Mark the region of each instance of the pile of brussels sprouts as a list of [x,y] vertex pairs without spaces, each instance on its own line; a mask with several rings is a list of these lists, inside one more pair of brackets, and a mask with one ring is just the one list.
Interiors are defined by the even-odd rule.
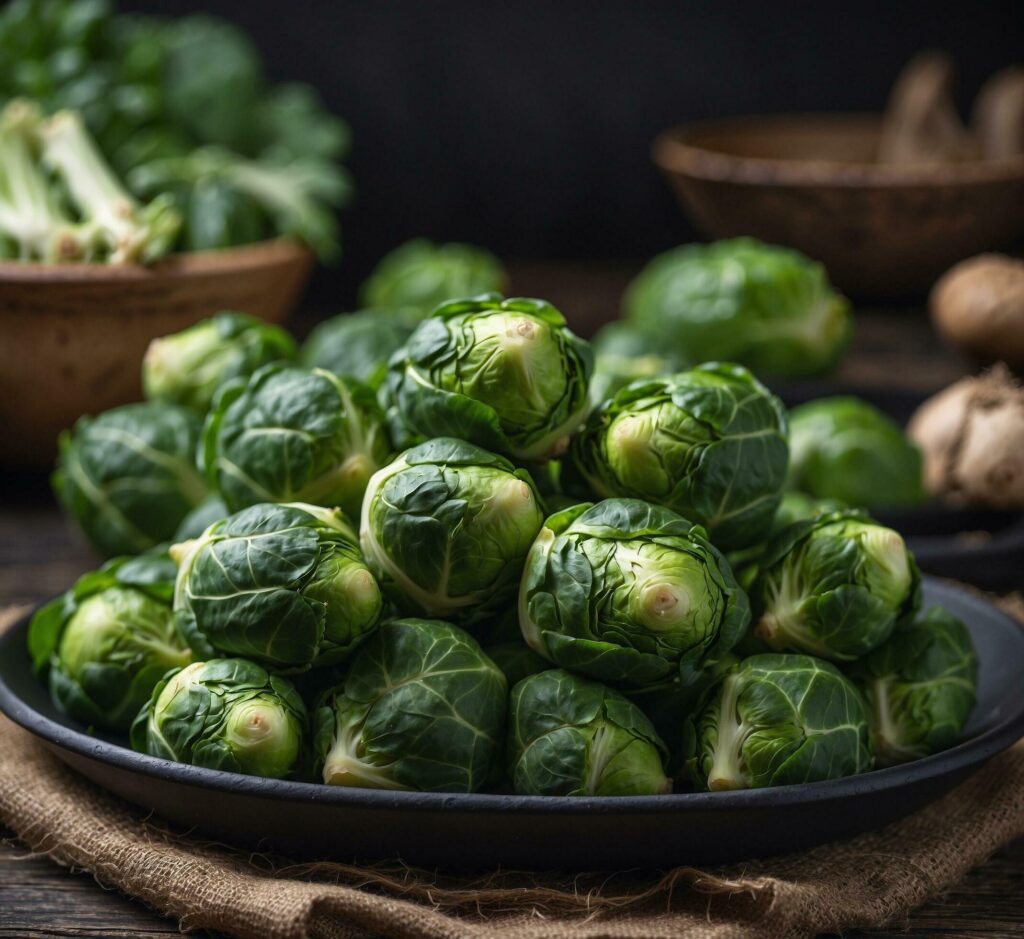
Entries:
[[[637,795],[774,786],[840,777],[924,756],[955,744],[974,703],[977,663],[965,625],[940,607],[921,611],[918,569],[900,534],[841,502],[857,493],[786,491],[822,471],[821,415],[809,409],[799,436],[780,401],[742,365],[718,362],[654,369],[595,402],[592,351],[545,300],[501,297],[504,271],[480,249],[419,241],[386,258],[364,288],[367,310],[319,326],[301,352],[286,333],[239,314],[223,314],[152,344],[143,366],[147,401],[83,420],[64,438],[55,483],[61,500],[108,562],[37,613],[30,628],[30,652],[59,709],[93,728],[130,733],[133,748],[153,756],[228,771],[346,786],[454,792],[490,789],[542,795]],[[801,287],[788,252],[777,283],[767,262],[749,274],[762,290],[809,294],[826,324],[838,302],[814,277]],[[711,246],[717,280],[699,280],[706,304],[731,309],[735,295],[711,293],[734,280],[725,246]],[[753,247],[743,242],[736,264],[747,263]]]

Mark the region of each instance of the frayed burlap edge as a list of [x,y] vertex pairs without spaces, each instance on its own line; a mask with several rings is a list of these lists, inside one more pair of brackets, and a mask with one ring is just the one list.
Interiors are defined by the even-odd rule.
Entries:
[[[235,850],[163,826],[77,776],[26,733],[0,717],[0,818],[30,849],[68,867],[88,871],[103,885],[117,889],[178,920],[183,930],[205,929],[260,939],[389,936],[430,939],[554,939],[600,939],[691,936],[706,939],[741,937],[793,937],[899,922],[916,906],[945,890],[1001,846],[1024,834],[1024,746],[1001,755],[939,802],[880,831],[797,855],[712,871],[681,868],[659,874],[541,874],[501,871],[484,876],[454,876],[391,864],[300,863]],[[11,610],[1,615],[0,629],[19,614]]]

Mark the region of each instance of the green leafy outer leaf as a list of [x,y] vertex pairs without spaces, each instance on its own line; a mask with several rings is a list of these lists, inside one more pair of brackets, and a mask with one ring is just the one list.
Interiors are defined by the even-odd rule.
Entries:
[[696,718],[691,734],[690,771],[695,784],[704,789],[718,790],[767,787],[837,778],[867,771],[872,767],[868,722],[863,702],[855,686],[831,664],[806,655],[762,654],[745,659],[727,673]]
[[544,522],[541,501],[530,475],[503,458],[464,441],[439,437],[407,451],[371,478],[363,505],[360,538],[366,561],[383,584],[388,585],[400,606],[469,623],[480,621],[501,610],[514,596],[529,548]]
[[920,576],[915,562],[898,533],[874,522],[862,511],[842,510],[793,523],[781,531],[766,547],[752,594],[756,624],[753,636],[774,650],[805,652],[836,661],[850,661],[867,653],[889,638],[899,619],[914,614],[920,603]]
[[156,757],[224,771],[279,778],[293,774],[299,760],[306,728],[306,708],[290,681],[269,673],[257,664],[243,659],[217,659],[196,663],[166,675],[154,690],[150,701],[141,709],[130,730],[133,749]]
[[224,382],[237,378],[247,378],[261,366],[272,362],[293,360],[297,353],[295,342],[285,330],[241,313],[223,312],[173,335],[153,340],[148,348],[143,364],[143,384],[146,396],[152,400],[163,400],[187,406],[203,414],[209,409],[216,391]]
[[285,505],[263,504],[253,506],[212,525],[198,540],[172,548],[180,564],[175,588],[174,607],[179,629],[199,655],[211,655],[211,650],[244,656],[279,669],[299,669],[312,665],[327,665],[344,660],[377,624],[383,606],[378,586],[359,555],[355,534],[339,511],[298,504]]
[[824,268],[795,251],[743,238],[704,245],[686,245],[654,258],[628,288],[624,298],[624,316],[630,324],[659,338],[665,347],[681,352],[695,361],[720,360],[736,361],[758,373],[792,377],[814,376],[829,371],[838,363],[853,333],[850,304],[830,287]]
[[501,643],[485,647],[486,654],[505,675],[509,687],[513,687],[521,680],[531,675],[549,669],[550,665],[548,661],[533,651],[530,647],[520,640]]
[[73,432],[61,434],[58,467],[53,477],[53,487],[66,512],[73,516],[95,548],[106,556],[140,553],[170,539],[186,514],[207,496],[207,489],[193,462],[200,431],[200,419],[191,411],[172,404],[144,403],[117,407],[94,418],[82,417],[76,424]]
[[338,315],[318,325],[310,335],[302,349],[301,360],[307,367],[324,369],[342,378],[352,378],[374,389],[382,385],[386,376],[389,358],[404,344],[412,330],[404,311],[367,309],[354,313]]
[[443,303],[415,330],[404,348],[391,359],[387,391],[406,427],[425,437],[454,436],[521,460],[540,461],[563,452],[570,436],[583,420],[588,407],[588,382],[593,363],[589,345],[567,329],[562,314],[545,301],[526,298],[503,299],[499,294],[483,294],[477,297]]
[[519,593],[520,628],[533,650],[563,667],[604,680],[642,686],[676,678],[689,685],[700,671],[734,645],[750,623],[747,595],[738,587],[726,559],[707,541],[704,531],[670,510],[634,499],[610,499],[596,505],[582,504],[551,516],[531,549]]
[[401,619],[383,625],[354,658],[344,684],[326,695],[314,714],[314,748],[319,776],[328,784],[389,789],[416,789],[426,791],[474,792],[485,784],[504,736],[508,689],[504,675],[466,632],[445,622],[419,619]]
[[710,363],[658,380],[630,384],[592,413],[583,430],[572,442],[572,464],[592,491],[600,497],[626,496],[663,505],[704,526],[715,544],[725,550],[751,545],[766,535],[780,501],[787,467],[786,417],[782,404],[743,367],[724,363]]
[[238,381],[222,386],[205,424],[202,459],[210,483],[218,489],[229,509],[235,510],[261,502],[302,502],[339,507],[357,517],[369,477],[386,462],[391,450],[382,413],[371,390],[360,384],[318,369],[309,370],[272,364],[260,368],[247,382]]
[[53,701],[60,710],[85,724],[125,731],[165,671],[187,664],[192,656],[176,632],[170,603],[176,568],[170,557],[162,553],[112,560],[98,570],[82,575],[71,590],[39,609],[30,622],[28,642],[36,672],[47,675]]
[[385,256],[378,264],[360,289],[360,300],[366,307],[407,308],[417,311],[421,317],[428,315],[436,306],[454,298],[471,296],[506,289],[507,275],[499,261],[484,249],[470,245],[454,243],[438,244],[419,238],[405,243]]
[[210,525],[227,517],[231,513],[220,497],[216,495],[211,495],[192,510],[182,521],[175,533],[172,540],[176,543],[198,538],[203,534]]
[[853,397],[836,397],[813,401],[793,409],[790,414],[790,464],[788,485],[817,497],[837,499],[852,505],[869,507],[913,505],[925,500],[920,452],[894,421],[868,403]]
[[643,332],[627,322],[615,321],[601,328],[593,339],[594,371],[590,383],[590,401],[596,407],[634,381],[646,381],[666,376],[696,364],[680,351],[666,346],[662,337]]
[[599,683],[559,670],[549,670],[521,680],[512,691],[510,706],[509,760],[511,776],[516,793],[539,795],[589,795],[612,796],[662,794],[672,789],[663,769],[664,746],[644,713],[619,693]]
[[977,660],[968,631],[960,620],[941,607],[933,607],[912,621],[901,624],[887,641],[849,667],[849,674],[862,690],[867,700],[874,748],[879,764],[889,765],[919,758],[949,748],[956,743],[976,701]]

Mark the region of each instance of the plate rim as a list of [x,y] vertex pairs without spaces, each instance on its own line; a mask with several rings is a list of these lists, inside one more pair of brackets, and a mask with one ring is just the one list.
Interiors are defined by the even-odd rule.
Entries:
[[[425,792],[328,786],[320,783],[251,776],[184,764],[149,756],[68,727],[41,713],[14,692],[0,671],[0,712],[48,746],[124,771],[176,784],[238,796],[285,801],[313,802],[354,809],[415,811],[419,812],[460,811],[476,814],[669,814],[687,812],[729,812],[827,803],[867,793],[876,794],[938,779],[981,764],[1024,737],[1024,690],[1013,712],[982,733],[951,748],[908,763],[841,778],[776,787],[715,792],[690,792],[643,796],[545,796],[504,793]],[[980,609],[1014,632],[1024,654],[1024,628],[997,606],[967,590],[933,577],[924,578],[932,595],[956,597],[956,602]],[[21,632],[39,605],[16,618],[0,636],[0,642],[9,642],[11,634]]]

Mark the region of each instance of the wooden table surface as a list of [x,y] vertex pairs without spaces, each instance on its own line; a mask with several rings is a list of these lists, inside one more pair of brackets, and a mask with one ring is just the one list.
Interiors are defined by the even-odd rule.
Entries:
[[[33,857],[0,827],[0,937],[71,936],[178,936],[177,924],[150,911],[140,903],[99,887],[89,874],[67,872],[41,857]],[[43,475],[0,475],[0,603],[37,602],[60,591],[96,562],[56,512]],[[1000,937],[1024,936],[1024,843],[1013,844],[972,872],[946,896],[911,914],[905,928],[847,934],[867,936],[929,936]],[[906,312],[895,315],[866,312],[861,316],[855,345],[839,376],[850,383],[895,383],[917,390],[934,390],[963,373],[965,364],[938,345],[922,316]],[[570,287],[566,288],[566,272],[553,281],[550,267],[534,266],[517,271],[516,286],[521,292],[544,296],[579,312],[590,323],[609,318],[608,289],[586,292],[584,285],[593,282],[594,274],[582,268],[570,273]]]

